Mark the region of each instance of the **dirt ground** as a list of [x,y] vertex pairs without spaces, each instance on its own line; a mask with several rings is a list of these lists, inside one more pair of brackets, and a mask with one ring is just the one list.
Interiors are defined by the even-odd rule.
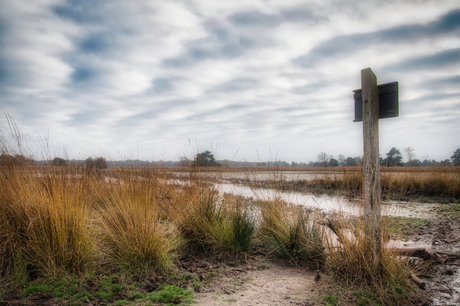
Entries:
[[[271,261],[265,264],[259,257],[234,267],[225,267],[217,277],[212,277],[209,281],[196,295],[199,305],[209,306],[214,305],[304,305],[326,305],[323,297],[327,291],[328,284],[323,281],[328,279],[327,275],[321,274],[321,281],[315,282],[316,274],[314,270],[294,266],[282,261]],[[460,260],[450,260],[442,264],[435,262],[425,261],[420,270],[416,272],[417,276],[427,284],[423,290],[428,298],[427,305],[460,305]],[[442,209],[431,214],[431,221],[419,229],[409,240],[402,243],[401,247],[414,248],[424,247],[435,252],[439,251],[460,252],[460,216],[444,216]],[[340,305],[347,305],[342,302]]]
[[216,305],[285,305],[316,305],[314,299],[319,296],[315,290],[318,287],[315,281],[315,273],[304,268],[293,266],[281,261],[276,261],[258,267],[254,266],[247,266],[234,269],[229,269],[224,277],[216,277],[198,293],[195,295],[199,305],[207,306]]

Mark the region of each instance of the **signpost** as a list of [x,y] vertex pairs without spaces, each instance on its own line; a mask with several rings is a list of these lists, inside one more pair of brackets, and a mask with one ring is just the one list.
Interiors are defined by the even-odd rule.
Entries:
[[[379,101],[379,119],[395,117],[399,117],[398,82],[393,82],[385,84],[381,85],[378,85]],[[355,108],[355,118],[354,122],[358,122],[363,120],[362,114],[362,89],[357,89],[359,90],[354,90]]]
[[377,78],[371,68],[361,70],[362,90],[354,90],[355,106],[355,118],[354,122],[363,121],[364,164],[364,189],[365,211],[365,221],[367,242],[372,243],[373,257],[373,263],[374,271],[380,270],[381,227],[381,195],[380,172],[379,139],[378,118],[387,118],[399,116],[398,83],[396,82],[377,86]]

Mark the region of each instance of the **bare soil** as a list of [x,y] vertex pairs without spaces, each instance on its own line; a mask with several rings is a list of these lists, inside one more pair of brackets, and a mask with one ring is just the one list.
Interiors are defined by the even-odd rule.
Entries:
[[315,272],[306,269],[301,267],[295,267],[285,262],[276,260],[270,263],[257,266],[248,265],[239,267],[235,269],[229,268],[217,277],[215,277],[203,288],[196,295],[199,305],[207,306],[216,305],[298,305],[317,305],[314,299],[318,297],[318,285],[315,281]]

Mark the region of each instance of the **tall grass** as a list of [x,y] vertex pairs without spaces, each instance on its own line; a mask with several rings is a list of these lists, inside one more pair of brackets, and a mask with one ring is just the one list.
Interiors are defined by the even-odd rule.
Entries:
[[2,267],[3,274],[11,273],[11,267],[19,271],[27,271],[48,276],[56,276],[65,273],[80,273],[86,270],[89,264],[93,245],[86,227],[87,209],[87,194],[83,191],[81,181],[71,179],[67,171],[54,170],[46,173],[41,172],[37,167],[31,166],[8,164],[3,164],[0,168],[0,218],[1,222],[0,235],[4,238],[1,250],[3,260]]
[[336,216],[333,220],[329,220],[330,227],[334,229],[334,234],[327,235],[326,243],[328,255],[328,266],[331,270],[334,276],[340,283],[357,288],[371,288],[372,291],[377,292],[389,305],[400,305],[400,294],[404,293],[404,298],[405,296],[408,300],[410,296],[417,298],[409,280],[409,276],[411,272],[407,264],[409,258],[400,256],[389,241],[388,225],[383,223],[382,230],[383,244],[379,255],[380,265],[377,271],[373,265],[373,244],[365,235],[365,224],[364,217],[359,217],[352,219]]
[[392,194],[397,197],[440,197],[450,199],[460,199],[460,168],[456,167],[450,167],[453,168],[458,168],[456,172],[452,172],[448,173],[439,171],[438,172],[424,173],[411,172],[401,173],[384,173],[382,176],[382,190],[387,194]]
[[240,252],[248,251],[252,246],[257,227],[255,218],[251,210],[244,206],[237,198],[229,197],[219,198],[217,191],[210,189],[194,189],[187,186],[169,203],[167,209],[169,214],[179,230],[182,236],[186,241],[189,249],[193,249],[213,253],[218,253],[227,251]]
[[96,191],[99,200],[96,207],[96,212],[100,219],[99,221],[103,229],[103,234],[111,264],[129,270],[145,270],[152,269],[160,271],[171,268],[174,252],[180,243],[180,237],[170,230],[169,224],[162,220],[157,202],[158,180],[149,168],[144,168],[138,173],[139,177],[132,178],[128,171],[119,171],[114,183],[109,182]]
[[263,245],[270,253],[294,263],[301,261],[314,261],[320,263],[324,263],[325,255],[322,237],[320,229],[317,225],[312,212],[302,207],[291,204],[285,203],[279,200],[269,202],[265,202],[261,204],[261,214],[260,237]]

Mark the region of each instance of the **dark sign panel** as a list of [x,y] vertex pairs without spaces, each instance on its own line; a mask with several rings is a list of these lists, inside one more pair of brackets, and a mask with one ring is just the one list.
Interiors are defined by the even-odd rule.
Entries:
[[[378,85],[379,91],[379,119],[397,117],[399,116],[399,107],[398,86],[398,82],[394,82],[385,84]],[[355,118],[354,122],[358,122],[363,120],[362,115],[362,89],[354,90],[355,110]]]

